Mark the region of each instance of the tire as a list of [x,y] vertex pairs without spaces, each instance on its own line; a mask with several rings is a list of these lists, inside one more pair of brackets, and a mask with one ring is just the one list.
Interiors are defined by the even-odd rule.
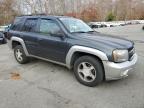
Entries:
[[29,59],[26,55],[24,51],[22,46],[21,45],[17,45],[14,49],[14,53],[15,59],[16,59],[18,63],[23,64],[25,64],[29,62]]
[[103,81],[104,73],[104,71],[101,63],[97,58],[90,56],[83,56],[79,58],[75,61],[74,66],[74,73],[76,78],[81,84],[91,87],[95,86],[101,82]]

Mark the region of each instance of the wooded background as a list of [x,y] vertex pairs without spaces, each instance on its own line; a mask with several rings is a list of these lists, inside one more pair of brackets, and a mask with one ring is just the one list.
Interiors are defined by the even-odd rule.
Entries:
[[81,19],[87,22],[92,21],[102,21],[121,20],[129,20],[140,19],[144,19],[144,0],[0,0],[0,25],[8,24],[9,23],[13,20],[15,16],[31,14],[37,14],[44,13],[50,15],[64,15],[76,17]]

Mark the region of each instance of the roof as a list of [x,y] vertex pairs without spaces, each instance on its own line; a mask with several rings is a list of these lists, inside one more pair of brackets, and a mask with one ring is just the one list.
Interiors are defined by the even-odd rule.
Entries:
[[58,18],[69,18],[69,16],[60,16],[48,15],[23,15],[21,16],[16,17],[19,18],[40,18],[38,17],[43,18],[53,18],[51,19]]

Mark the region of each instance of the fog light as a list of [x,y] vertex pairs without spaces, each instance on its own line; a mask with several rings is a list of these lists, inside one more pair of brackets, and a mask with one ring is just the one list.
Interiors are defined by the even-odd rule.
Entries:
[[128,75],[129,69],[121,73],[121,77],[125,76],[126,78]]

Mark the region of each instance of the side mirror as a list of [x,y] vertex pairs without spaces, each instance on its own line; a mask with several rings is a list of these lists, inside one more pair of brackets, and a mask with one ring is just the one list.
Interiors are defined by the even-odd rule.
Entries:
[[62,39],[65,35],[63,32],[59,31],[55,33],[52,33],[52,35],[58,37],[62,37]]
[[60,37],[64,37],[66,35],[62,32],[58,32],[56,35]]

